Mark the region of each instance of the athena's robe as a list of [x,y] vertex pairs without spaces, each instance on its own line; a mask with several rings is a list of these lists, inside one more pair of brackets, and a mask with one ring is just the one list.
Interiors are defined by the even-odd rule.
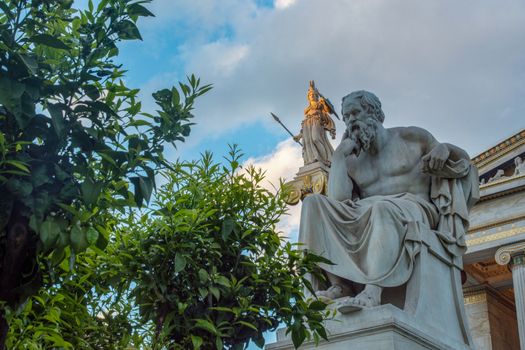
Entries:
[[325,111],[323,105],[319,102],[313,102],[312,105],[305,109],[305,118],[302,122],[301,131],[304,144],[303,151],[303,157],[305,165],[318,161],[325,163],[329,162],[333,153],[333,148],[327,137],[326,132],[335,132],[335,126],[327,111]]
[[466,249],[464,234],[468,226],[468,210],[478,197],[477,172],[466,160],[457,162],[447,161],[445,168],[438,173],[433,174],[429,188],[430,202],[410,193],[382,196],[373,196],[353,201],[349,199],[341,202],[322,195],[310,195],[304,199],[302,208],[299,239],[312,252],[325,257],[332,261],[335,265],[321,264],[323,270],[351,281],[363,284],[372,284],[382,287],[391,287],[403,285],[412,275],[416,255],[419,253],[423,234],[436,234],[447,251],[454,256],[461,256]]

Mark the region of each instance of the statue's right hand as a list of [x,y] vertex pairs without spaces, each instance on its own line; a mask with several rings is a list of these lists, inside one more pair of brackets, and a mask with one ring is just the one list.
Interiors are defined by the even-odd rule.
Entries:
[[345,158],[353,154],[354,154],[358,157],[360,152],[360,147],[356,141],[349,137],[345,137],[347,138],[343,138],[341,142],[334,152],[334,153],[338,153],[343,155]]

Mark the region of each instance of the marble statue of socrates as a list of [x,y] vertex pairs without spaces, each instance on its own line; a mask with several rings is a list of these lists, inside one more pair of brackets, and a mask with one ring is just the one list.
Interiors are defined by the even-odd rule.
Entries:
[[379,99],[372,93],[365,91],[355,91],[342,99],[342,113],[346,128],[341,142],[334,152],[329,176],[327,196],[315,194],[305,197],[302,208],[299,239],[308,249],[331,260],[335,265],[321,264],[321,268],[330,282],[324,286],[318,281],[312,281],[318,296],[330,299],[352,296],[344,299],[350,309],[377,306],[380,302],[383,288],[400,286],[410,278],[421,239],[420,228],[430,229],[438,235],[441,242],[452,255],[461,256],[466,250],[464,235],[468,225],[468,209],[472,203],[471,195],[478,187],[477,172],[472,170],[468,154],[457,146],[439,142],[426,130],[416,127],[384,128],[383,123],[385,117]]

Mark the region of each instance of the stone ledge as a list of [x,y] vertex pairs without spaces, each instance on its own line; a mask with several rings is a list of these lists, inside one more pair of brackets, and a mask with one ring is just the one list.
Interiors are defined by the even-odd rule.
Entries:
[[[317,347],[311,342],[305,343],[300,349],[338,350],[342,349],[363,350],[381,350],[385,349],[412,350],[434,349],[445,350],[466,350],[472,348],[451,338],[439,330],[439,325],[427,325],[417,321],[411,316],[391,304],[387,304],[370,309],[344,315],[338,314],[334,320],[327,321],[326,325],[329,341],[321,341]],[[279,329],[277,335],[277,342],[266,346],[267,350],[285,350],[294,349],[290,334],[285,337],[285,329]]]

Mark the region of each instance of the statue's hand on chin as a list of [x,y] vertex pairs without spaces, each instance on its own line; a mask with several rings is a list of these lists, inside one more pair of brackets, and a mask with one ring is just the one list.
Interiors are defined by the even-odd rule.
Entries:
[[350,137],[344,137],[339,145],[333,153],[342,154],[345,158],[353,154],[357,155],[358,157],[361,150],[359,143],[352,138]]

